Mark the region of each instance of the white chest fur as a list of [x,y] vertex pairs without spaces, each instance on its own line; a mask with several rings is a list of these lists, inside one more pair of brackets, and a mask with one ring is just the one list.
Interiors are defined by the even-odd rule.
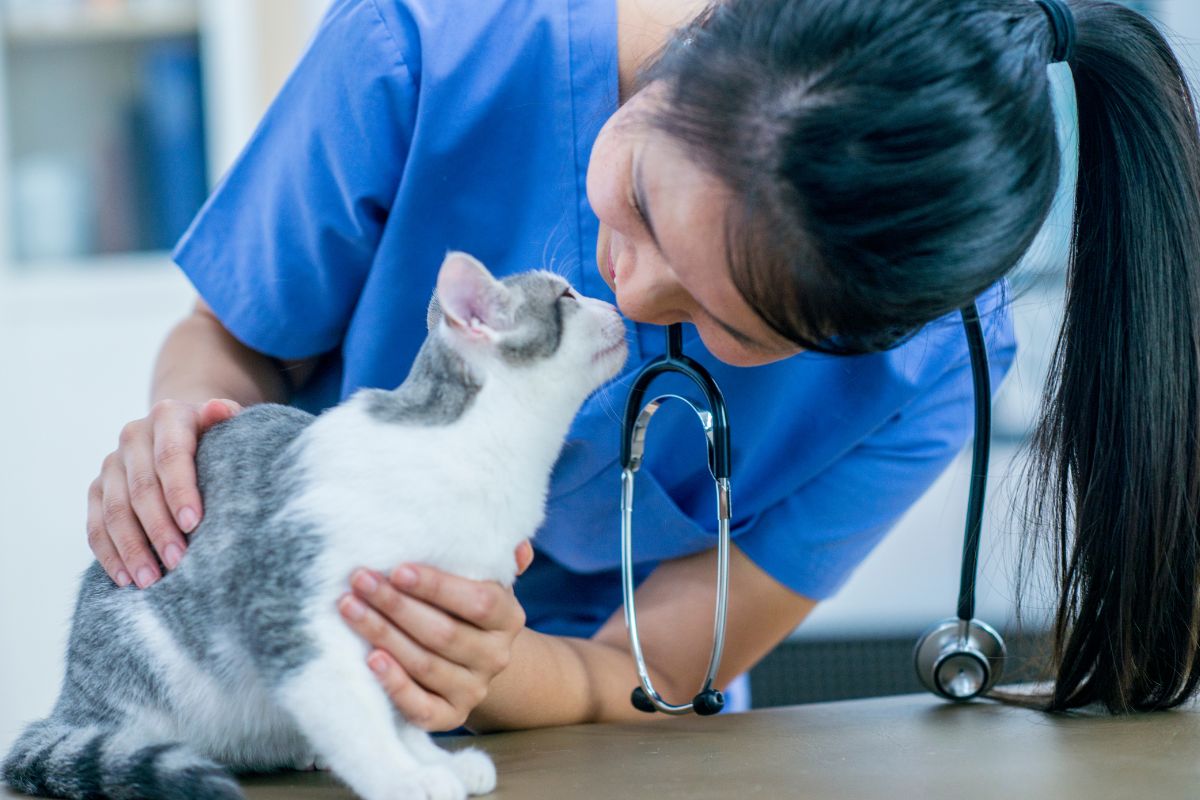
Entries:
[[382,421],[366,411],[366,404],[353,400],[319,417],[297,443],[301,482],[284,512],[289,519],[315,526],[326,542],[319,579],[332,590],[343,591],[347,575],[357,566],[368,566],[384,571],[404,562],[424,563],[470,578],[512,582],[515,570],[514,551],[519,542],[534,535],[542,520],[550,470],[566,426],[556,420],[528,431],[520,421],[529,414],[506,414],[504,396],[484,390],[463,417],[448,425],[425,426]]

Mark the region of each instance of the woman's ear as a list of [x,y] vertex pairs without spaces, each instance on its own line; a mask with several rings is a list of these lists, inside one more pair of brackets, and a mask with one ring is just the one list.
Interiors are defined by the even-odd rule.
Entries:
[[439,271],[435,301],[449,327],[471,338],[494,339],[497,332],[510,329],[514,324],[513,299],[507,287],[495,279],[479,261],[466,253],[449,252]]

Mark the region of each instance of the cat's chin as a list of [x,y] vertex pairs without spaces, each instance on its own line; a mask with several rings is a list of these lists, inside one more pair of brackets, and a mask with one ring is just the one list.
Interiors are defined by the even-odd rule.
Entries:
[[608,364],[614,362],[616,363],[615,370],[619,371],[628,355],[628,347],[623,337],[612,344],[593,355],[592,360],[592,364]]
[[618,375],[625,364],[628,357],[628,346],[623,339],[595,354],[592,360],[594,391]]

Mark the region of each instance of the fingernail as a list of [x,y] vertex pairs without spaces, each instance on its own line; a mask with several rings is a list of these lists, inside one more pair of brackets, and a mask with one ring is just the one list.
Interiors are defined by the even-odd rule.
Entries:
[[178,545],[171,543],[165,548],[164,555],[164,562],[169,570],[174,570],[180,562],[183,554]]
[[195,510],[190,507],[185,507],[179,513],[178,520],[181,530],[185,533],[189,533],[193,531],[198,522],[198,516]]
[[408,588],[416,585],[418,578],[416,571],[412,567],[402,566],[395,569],[392,576],[393,582],[398,586],[404,588]]
[[364,593],[374,593],[378,588],[378,582],[372,574],[364,570],[359,570],[354,574],[352,582],[353,586]]
[[364,604],[356,598],[348,595],[344,597],[339,607],[343,614],[349,619],[353,621],[359,621],[365,616],[366,608]]
[[383,656],[376,653],[371,655],[368,659],[368,666],[378,675],[383,675],[387,672],[388,668],[387,660]]
[[140,588],[146,588],[154,583],[158,578],[156,571],[149,567],[143,567],[137,571],[137,582]]
[[116,582],[119,587],[123,588],[132,583],[132,579],[127,571],[122,570],[117,573]]

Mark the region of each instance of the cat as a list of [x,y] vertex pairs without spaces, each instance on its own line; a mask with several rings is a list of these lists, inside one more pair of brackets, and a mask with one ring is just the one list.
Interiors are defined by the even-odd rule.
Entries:
[[147,590],[118,589],[96,563],[83,576],[68,648],[66,677],[51,716],[28,727],[3,762],[2,777],[16,791],[67,798],[180,798],[226,800],[243,797],[232,773],[311,765],[318,758],[364,800],[448,799],[492,791],[497,777],[488,755],[473,748],[450,754],[400,717],[364,661],[369,648],[340,618],[335,604],[358,565],[384,570],[402,562],[425,563],[470,578],[511,584],[515,577],[514,549],[540,527],[551,470],[571,421],[586,397],[619,371],[627,356],[624,326],[614,306],[576,294],[561,276],[534,271],[497,280],[474,257],[451,252],[442,263],[427,318],[428,335],[405,382],[394,390],[364,389],[318,416],[274,403],[253,406],[202,435],[195,460],[206,512],[179,567]]

